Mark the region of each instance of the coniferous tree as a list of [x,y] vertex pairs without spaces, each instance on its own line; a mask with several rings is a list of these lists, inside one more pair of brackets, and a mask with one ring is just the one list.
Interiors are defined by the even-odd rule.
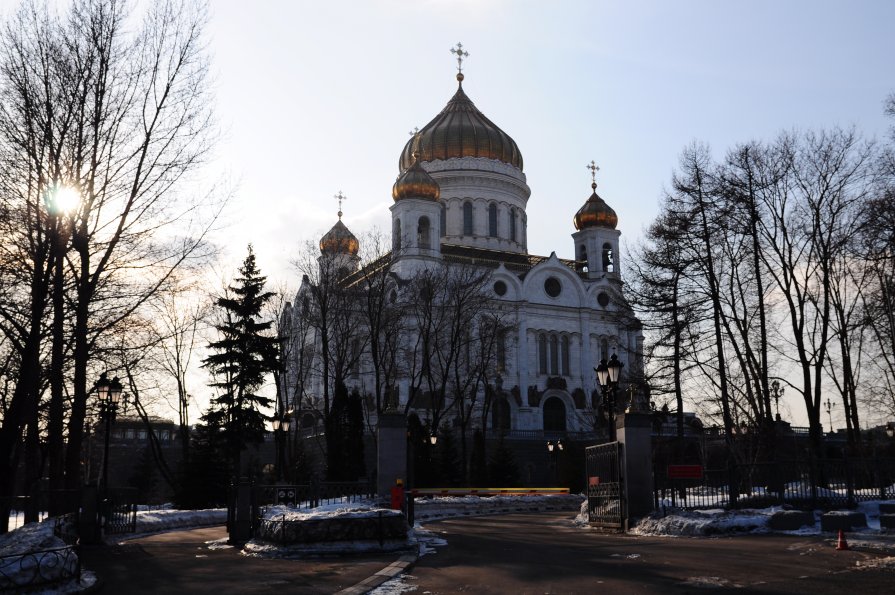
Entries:
[[212,353],[202,363],[213,374],[214,380],[210,385],[218,391],[203,419],[209,425],[218,429],[223,434],[225,452],[233,474],[240,473],[240,457],[247,444],[263,442],[265,416],[259,408],[271,406],[273,400],[258,393],[266,375],[274,371],[277,365],[278,338],[269,332],[274,322],[260,320],[263,307],[275,293],[263,291],[266,278],[260,274],[251,245],[248,246],[248,254],[239,270],[239,277],[215,303],[221,312],[220,321],[215,326],[220,338],[208,345]]

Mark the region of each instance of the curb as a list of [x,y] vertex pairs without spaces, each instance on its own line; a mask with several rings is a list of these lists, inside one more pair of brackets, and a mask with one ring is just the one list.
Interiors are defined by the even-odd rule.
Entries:
[[337,592],[337,595],[363,595],[378,587],[387,581],[392,579],[406,571],[414,565],[418,559],[418,553],[402,555],[399,559],[370,577],[352,586]]

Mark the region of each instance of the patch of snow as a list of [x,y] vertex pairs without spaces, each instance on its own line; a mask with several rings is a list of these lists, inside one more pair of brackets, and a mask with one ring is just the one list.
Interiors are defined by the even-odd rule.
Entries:
[[359,501],[348,505],[341,503],[324,505],[311,509],[296,509],[290,506],[278,505],[269,507],[265,510],[264,519],[269,520],[303,521],[308,520],[318,520],[336,518],[367,518],[378,517],[380,513],[384,516],[401,516],[401,511],[380,507],[371,501]]
[[[56,553],[46,551],[66,547],[65,543],[53,534],[55,521],[51,520],[38,523],[30,523],[16,530],[0,535],[0,590],[3,590],[30,583],[40,567],[39,574],[46,580],[59,579],[75,573],[77,564],[77,557],[74,552],[66,552],[63,565],[59,563],[63,561]],[[97,578],[90,571],[82,571],[80,582],[76,579],[46,587],[42,590],[38,587],[28,592],[49,594],[58,593],[74,593],[93,585]]]
[[369,595],[399,595],[417,590],[417,585],[408,584],[407,581],[416,580],[416,577],[408,574],[401,574],[387,581],[375,589],[369,592]]
[[222,507],[217,509],[191,510],[157,509],[142,511],[138,510],[137,515],[136,532],[140,534],[163,531],[172,529],[218,525],[225,524],[227,516],[227,509]]
[[637,535],[671,535],[700,536],[750,532],[768,532],[767,525],[771,514],[780,508],[774,507],[760,510],[725,511],[721,510],[699,511],[687,511],[681,510],[665,516],[655,513],[641,520],[630,532]]
[[230,549],[234,547],[233,545],[228,543],[229,538],[225,537],[217,540],[212,540],[204,542],[208,547],[209,550],[213,550]]
[[895,557],[889,556],[890,557],[885,557],[873,559],[860,560],[856,562],[856,566],[860,568],[869,568],[891,570],[895,570]]
[[736,586],[726,579],[714,576],[705,576],[701,577],[690,577],[681,584],[696,588],[715,589],[726,588]]

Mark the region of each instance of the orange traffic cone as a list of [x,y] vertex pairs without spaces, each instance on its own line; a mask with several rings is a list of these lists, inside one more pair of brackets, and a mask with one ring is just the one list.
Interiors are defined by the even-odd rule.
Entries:
[[836,550],[848,550],[849,548],[848,544],[845,537],[843,530],[840,529],[838,535],[838,541],[837,545]]

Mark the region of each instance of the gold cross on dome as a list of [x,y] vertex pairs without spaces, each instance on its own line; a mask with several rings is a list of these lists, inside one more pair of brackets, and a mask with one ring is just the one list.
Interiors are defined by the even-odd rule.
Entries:
[[462,74],[462,63],[464,58],[468,57],[469,53],[463,50],[463,46],[462,43],[458,42],[455,48],[451,48],[450,52],[457,56],[458,70],[458,74]]
[[338,217],[340,220],[343,214],[342,209],[342,202],[349,197],[343,195],[341,189],[337,194],[333,197],[338,200],[339,206]]
[[596,171],[600,171],[600,167],[596,165],[594,159],[585,167],[591,171],[592,179],[592,184],[595,189],[596,187],[596,180],[595,182]]
[[415,137],[419,132],[419,128],[417,127],[416,126],[413,130],[408,132],[409,135]]

